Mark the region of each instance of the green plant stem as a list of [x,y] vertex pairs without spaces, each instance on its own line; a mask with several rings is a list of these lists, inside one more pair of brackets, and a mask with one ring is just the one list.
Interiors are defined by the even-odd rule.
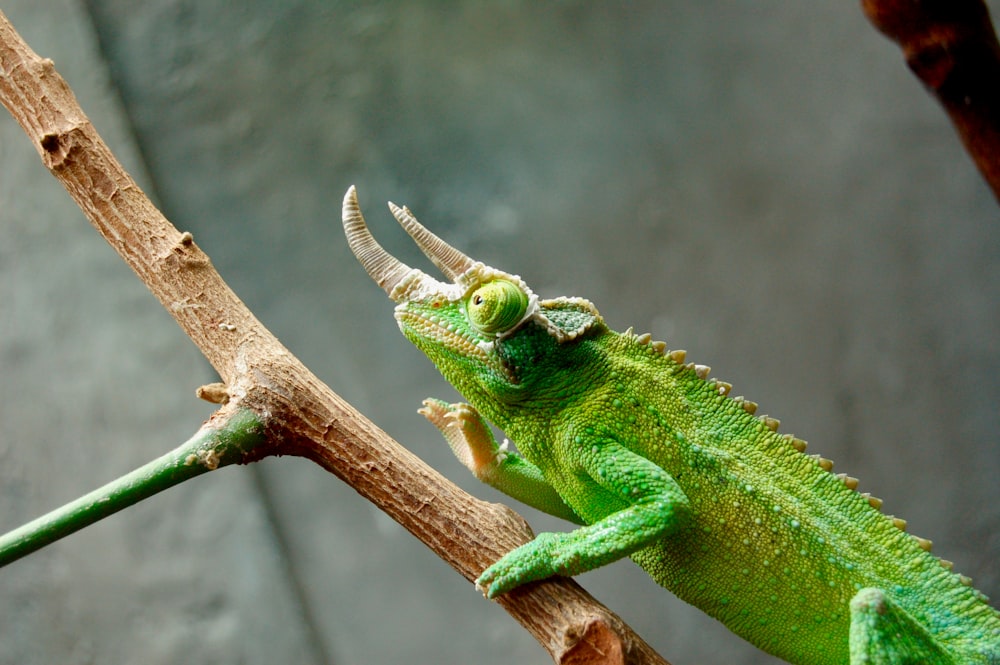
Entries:
[[214,469],[244,461],[252,450],[266,443],[263,424],[255,414],[245,409],[232,414],[221,429],[209,422],[187,441],[175,449],[127,474],[0,537],[0,568],[45,546],[155,494]]

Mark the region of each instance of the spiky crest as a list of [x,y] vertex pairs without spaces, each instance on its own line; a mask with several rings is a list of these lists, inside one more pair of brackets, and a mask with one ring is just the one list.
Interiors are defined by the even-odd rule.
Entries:
[[[665,343],[652,341],[649,334],[634,336],[630,327],[625,334],[641,344],[646,345],[657,353],[670,359],[679,366],[691,371],[700,379],[705,381],[717,389],[721,395],[728,396],[733,385],[713,377],[709,377],[710,368],[691,362],[685,363],[686,351],[668,351]],[[754,415],[759,405],[740,396],[729,397],[748,413]],[[782,434],[782,438],[800,453],[804,453],[807,443],[803,440],[788,434]],[[857,491],[859,480],[844,473],[838,473],[834,475],[850,490]],[[866,492],[857,492],[873,509],[881,511],[883,500]],[[832,474],[834,462],[818,455],[808,455],[824,471]],[[758,417],[764,427],[776,433],[781,421],[770,416],[764,415]],[[906,520],[890,515],[884,516],[895,528],[905,532],[907,524]],[[911,536],[921,549],[930,553],[933,545],[930,540],[916,536]],[[949,560],[938,559],[944,569],[951,571],[953,564]],[[961,582],[967,586],[971,585],[971,580],[963,575],[959,575]]]

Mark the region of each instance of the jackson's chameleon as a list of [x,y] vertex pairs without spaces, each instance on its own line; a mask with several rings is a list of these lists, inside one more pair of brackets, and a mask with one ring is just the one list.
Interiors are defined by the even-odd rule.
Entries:
[[[753,644],[794,664],[1000,663],[1000,614],[946,562],[929,554],[930,542],[905,533],[905,521],[881,514],[879,499],[855,491],[857,479],[833,472],[830,460],[804,454],[806,442],[778,430],[778,420],[755,414],[755,403],[729,395],[731,386],[649,336],[609,330],[594,305],[582,298],[539,299],[520,277],[483,265],[448,245],[418,223],[408,209],[389,204],[392,214],[451,283],[439,281],[392,258],[370,235],[352,186],[344,198],[343,223],[351,248],[368,273],[397,304],[394,317],[405,336],[421,349],[470,404],[451,404],[428,398],[421,412],[440,429],[458,457],[480,479],[524,503],[583,526],[567,533],[543,533],[486,568],[476,583],[491,598],[536,579],[581,573],[628,556],[677,596],[707,612]],[[495,424],[517,443],[519,454],[497,444],[486,421]]]

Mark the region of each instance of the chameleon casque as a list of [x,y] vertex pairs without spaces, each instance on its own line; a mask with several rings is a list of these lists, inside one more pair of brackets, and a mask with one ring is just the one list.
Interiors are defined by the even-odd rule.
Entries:
[[[394,315],[403,334],[422,350],[470,404],[450,404],[428,398],[420,412],[441,430],[457,456],[478,478],[524,503],[583,526],[566,533],[544,533],[493,563],[476,582],[489,598],[551,575],[575,575],[630,555],[657,582],[768,653],[801,665],[878,663],[886,665],[1000,663],[1000,613],[948,563],[929,554],[930,542],[905,533],[905,521],[881,514],[879,499],[855,491],[857,479],[833,473],[831,461],[804,454],[805,441],[777,431],[778,420],[755,416],[756,404],[729,394],[731,386],[648,336],[610,331],[592,303],[579,297],[540,300],[520,278],[476,262],[448,245],[418,223],[408,209],[389,204],[392,213],[425,254],[451,282],[441,282],[389,255],[370,235],[352,186],[343,200],[343,223],[351,249],[369,274],[397,304]],[[487,423],[493,423],[517,444],[520,455],[496,443]]]

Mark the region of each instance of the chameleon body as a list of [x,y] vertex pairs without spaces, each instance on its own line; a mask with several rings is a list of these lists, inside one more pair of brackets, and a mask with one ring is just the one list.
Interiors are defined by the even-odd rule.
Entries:
[[[344,199],[343,222],[354,254],[397,305],[394,315],[403,333],[428,356],[469,404],[426,400],[421,412],[442,431],[459,458],[481,479],[520,501],[582,525],[566,533],[544,533],[499,559],[476,582],[489,598],[550,575],[575,575],[628,555],[668,590],[712,616],[758,647],[790,662],[804,664],[1000,663],[1000,614],[947,563],[929,554],[930,542],[906,534],[904,521],[881,514],[878,499],[856,492],[857,479],[831,472],[832,462],[804,454],[804,441],[777,432],[777,420],[755,414],[756,404],[730,394],[730,385],[709,377],[708,368],[686,362],[685,355],[643,335],[610,331],[592,303],[580,298],[539,299],[520,278],[475,262],[422,227],[406,208],[389,207],[424,252],[451,281],[443,283],[390,257],[368,233],[352,186]],[[493,423],[517,444],[520,455],[497,445],[486,422]]]

